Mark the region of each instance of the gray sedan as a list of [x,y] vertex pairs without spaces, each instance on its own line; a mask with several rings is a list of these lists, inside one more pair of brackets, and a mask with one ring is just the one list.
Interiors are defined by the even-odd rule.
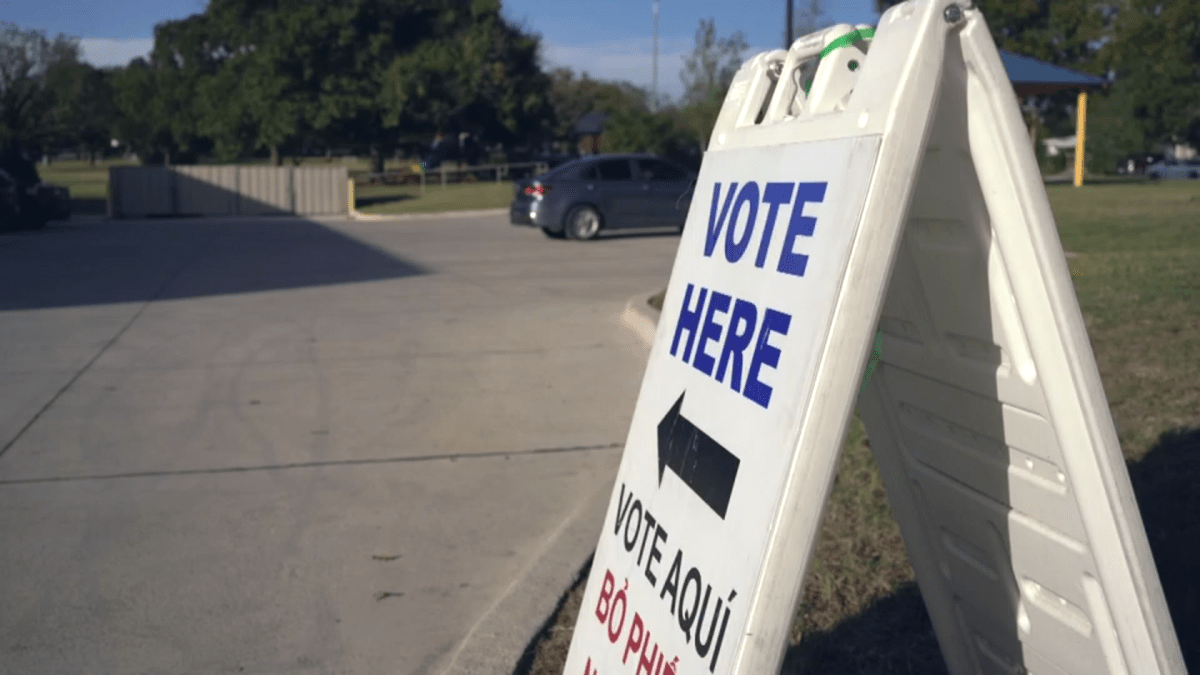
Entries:
[[1147,166],[1146,175],[1153,180],[1162,179],[1174,180],[1187,179],[1200,179],[1200,162],[1193,160],[1185,161],[1168,159]]
[[690,205],[695,174],[676,164],[649,154],[607,154],[587,157],[569,162],[537,178],[518,182],[510,211],[510,219],[513,224],[539,226],[546,235],[553,238],[592,239],[602,230],[645,227],[669,227],[682,228]]

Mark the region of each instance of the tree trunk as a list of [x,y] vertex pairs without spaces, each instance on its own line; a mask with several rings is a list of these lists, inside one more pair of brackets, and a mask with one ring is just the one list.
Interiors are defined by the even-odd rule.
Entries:
[[382,173],[384,169],[384,161],[377,145],[373,143],[370,146],[370,171],[373,173]]
[[277,145],[270,145],[270,161],[271,165],[277,167],[282,165],[282,159],[279,153]]

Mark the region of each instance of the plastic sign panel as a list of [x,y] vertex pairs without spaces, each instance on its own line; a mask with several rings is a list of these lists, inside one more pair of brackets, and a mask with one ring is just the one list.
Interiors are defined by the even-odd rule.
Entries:
[[813,379],[877,157],[878,136],[764,148],[703,165],[697,181],[697,196],[678,255],[606,523],[576,632],[567,672],[692,673],[726,671],[741,635],[763,564],[773,518],[788,474],[801,410],[812,390],[798,385]]
[[778,673],[850,417],[858,404],[948,668],[953,673],[1184,673],[1182,659],[1149,551],[1045,193],[1009,82],[981,14],[953,3],[920,1],[893,6],[876,27],[837,25],[746,62],[734,78],[705,155],[564,670],[569,674]]

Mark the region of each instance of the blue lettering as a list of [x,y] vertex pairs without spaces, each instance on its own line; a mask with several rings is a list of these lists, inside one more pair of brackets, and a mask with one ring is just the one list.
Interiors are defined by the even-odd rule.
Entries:
[[738,183],[731,183],[719,218],[717,218],[717,206],[719,201],[721,185],[718,181],[713,187],[713,194],[704,253],[705,257],[711,257],[730,208]]
[[695,311],[689,311],[688,307],[693,291],[693,284],[688,284],[670,351],[671,356],[675,356],[682,331],[687,330],[688,336],[683,355],[684,362],[688,362],[691,357],[692,346],[699,329],[699,324],[708,290],[704,288],[700,288]]
[[781,351],[768,343],[771,333],[787,334],[790,326],[791,316],[768,308],[763,319],[756,343],[756,348],[751,360],[743,395],[764,408],[768,408],[773,391],[772,387],[761,382],[758,378],[761,367],[765,365],[772,368],[777,367]]
[[[734,298],[721,292],[688,284],[670,350],[672,356],[676,355],[684,330],[688,333],[681,360],[719,382],[724,382],[728,371],[731,389],[765,409],[769,407],[774,389],[759,379],[762,367],[777,368],[781,357],[781,349],[769,343],[772,334],[788,335],[792,316],[766,307],[762,313],[752,301]],[[719,362],[705,350],[710,342],[721,343]],[[724,325],[718,321],[718,315],[729,314],[728,324]],[[753,340],[756,344],[748,359],[743,358]],[[743,372],[743,365],[747,359],[750,366]],[[692,306],[693,293],[698,297]]]
[[692,361],[694,367],[705,374],[711,376],[714,365],[714,358],[708,355],[705,350],[706,344],[711,340],[716,340],[720,338],[722,326],[714,321],[716,313],[727,313],[732,297],[714,290],[711,295],[705,322],[696,349],[696,354]]
[[807,255],[794,253],[795,239],[801,236],[811,237],[814,231],[816,218],[802,216],[804,204],[810,202],[819,203],[823,201],[827,183],[800,183],[797,187],[795,200],[776,271],[797,276],[804,276],[808,259]]
[[[744,254],[754,230],[760,195],[758,186],[755,182],[751,181],[745,184],[738,196],[733,208],[733,212],[729,219],[729,229],[726,233],[726,259],[731,263],[737,263]],[[735,243],[734,239],[738,218],[744,204],[748,204],[750,209],[744,232],[740,240]]]
[[731,356],[733,368],[730,373],[730,385],[733,390],[740,393],[742,385],[743,354],[751,342],[757,321],[757,310],[753,303],[739,299],[734,306],[715,375],[716,381],[724,381],[727,368],[730,364]]
[[762,202],[770,204],[760,245],[754,265],[760,269],[764,266],[774,227],[780,206],[790,202],[792,198],[794,183],[768,183],[764,191]]

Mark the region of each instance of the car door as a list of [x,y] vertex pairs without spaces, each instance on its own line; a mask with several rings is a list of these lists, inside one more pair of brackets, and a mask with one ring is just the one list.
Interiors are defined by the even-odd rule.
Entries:
[[642,221],[641,204],[644,190],[642,185],[635,181],[632,162],[626,157],[599,160],[595,165],[596,190],[599,194],[598,201],[602,210],[606,227],[615,229],[640,225]]
[[642,158],[637,160],[639,176],[648,187],[647,212],[651,214],[655,225],[680,226],[684,223],[690,203],[691,176],[687,171],[675,164],[655,158]]

